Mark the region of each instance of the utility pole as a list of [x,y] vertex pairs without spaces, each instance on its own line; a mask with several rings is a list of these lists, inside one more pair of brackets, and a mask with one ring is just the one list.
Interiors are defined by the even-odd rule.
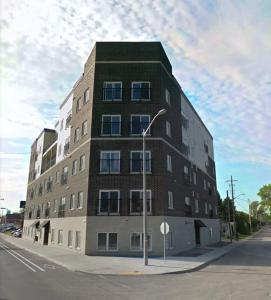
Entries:
[[236,223],[235,211],[234,196],[234,182],[236,182],[239,180],[235,180],[231,177],[233,176],[231,176],[230,180],[225,181],[230,183],[231,191],[232,200],[233,210],[233,215],[234,231],[235,239],[237,239]]
[[252,230],[251,217],[251,213],[250,200],[248,199],[249,214],[249,218],[250,230],[251,235],[252,234]]
[[231,225],[230,210],[230,199],[228,193],[228,189],[227,192],[227,202],[228,210],[227,208],[228,212],[228,225],[229,231],[230,241],[232,244],[232,234]]

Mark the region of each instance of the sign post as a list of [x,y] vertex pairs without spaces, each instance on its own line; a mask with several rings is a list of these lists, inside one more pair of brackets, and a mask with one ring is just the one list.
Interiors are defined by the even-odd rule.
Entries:
[[169,231],[169,227],[168,223],[164,221],[165,222],[162,222],[160,226],[160,230],[164,237],[164,262],[166,258],[166,235],[167,235]]

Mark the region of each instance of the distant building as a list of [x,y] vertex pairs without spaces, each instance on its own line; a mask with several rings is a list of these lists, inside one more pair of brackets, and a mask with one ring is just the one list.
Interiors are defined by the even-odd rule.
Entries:
[[32,146],[26,204],[23,238],[33,239],[34,235],[38,234],[40,243],[69,248],[82,253],[92,255],[141,255],[143,242],[142,235],[142,131],[160,109],[165,108],[168,112],[154,123],[147,141],[147,189],[149,244],[150,255],[161,255],[163,251],[163,237],[158,229],[165,219],[171,228],[167,236],[167,251],[169,255],[200,245],[218,242],[220,237],[220,229],[217,211],[216,188],[216,177],[212,136],[187,98],[172,73],[172,67],[161,44],[157,42],[97,42],[84,66],[84,72],[60,106],[60,117],[54,129],[44,129]]
[[7,213],[6,215],[1,217],[1,221],[2,225],[4,223],[9,224],[13,224],[17,227],[22,227],[24,217],[22,213]]

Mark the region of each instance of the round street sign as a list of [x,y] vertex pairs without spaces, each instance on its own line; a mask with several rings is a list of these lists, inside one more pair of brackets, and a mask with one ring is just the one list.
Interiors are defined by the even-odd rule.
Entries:
[[169,230],[169,226],[167,222],[162,222],[160,226],[160,230],[163,235],[166,234],[168,234]]

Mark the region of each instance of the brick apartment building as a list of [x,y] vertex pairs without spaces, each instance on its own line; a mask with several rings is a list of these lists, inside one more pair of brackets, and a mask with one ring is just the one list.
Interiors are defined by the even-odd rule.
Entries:
[[89,255],[141,255],[143,243],[142,230],[142,129],[147,127],[150,121],[161,108],[168,112],[156,120],[147,139],[147,155],[146,159],[149,247],[150,255],[161,255],[163,251],[163,237],[158,228],[165,219],[171,228],[167,236],[167,253],[171,255],[193,247],[198,244],[204,245],[220,241],[220,228],[217,212],[215,167],[212,136],[187,98],[172,73],[172,67],[160,42],[97,42],[84,66],[84,72],[60,106],[60,117],[54,129],[44,129],[31,147],[31,154],[24,225],[23,238],[33,239],[36,234],[40,244],[63,247]]

